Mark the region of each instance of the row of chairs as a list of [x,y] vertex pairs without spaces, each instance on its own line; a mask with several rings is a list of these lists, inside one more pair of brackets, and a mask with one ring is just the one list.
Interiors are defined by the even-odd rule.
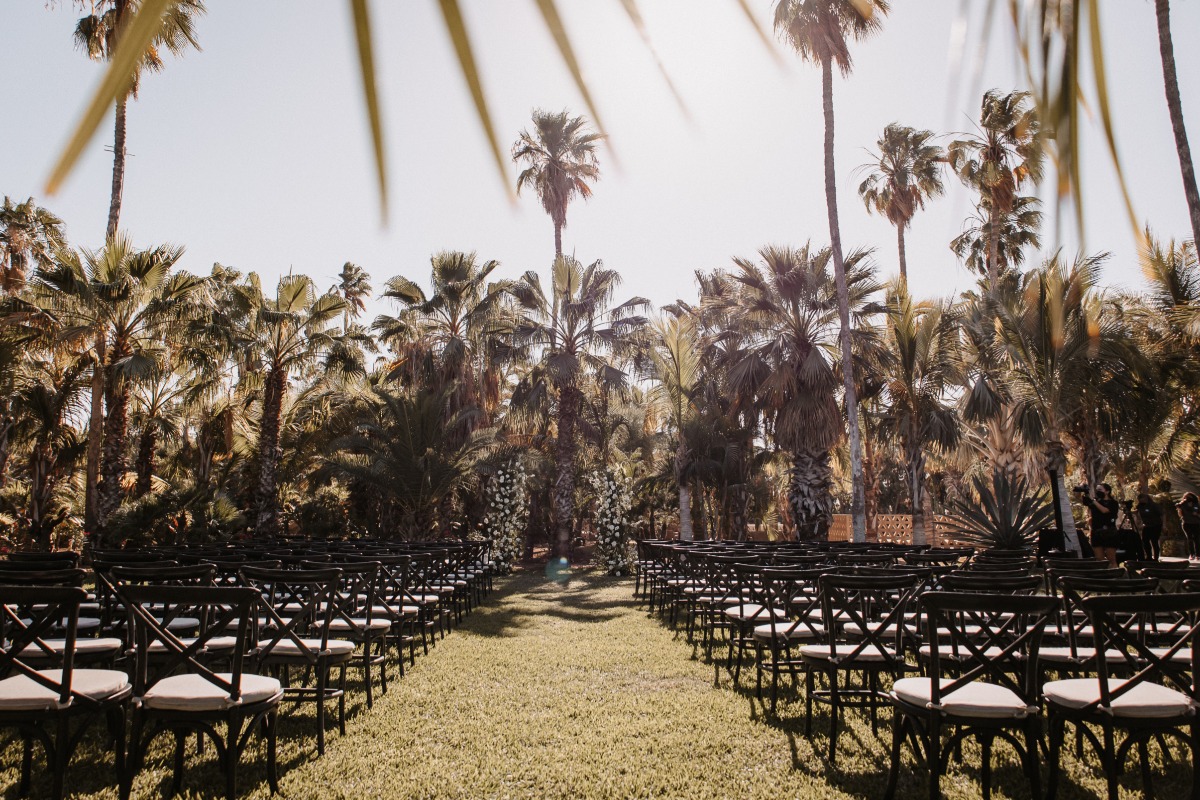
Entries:
[[345,735],[348,666],[361,667],[366,704],[372,706],[375,679],[386,693],[388,664],[415,664],[418,640],[424,652],[486,596],[492,582],[488,542],[399,546],[214,548],[92,553],[91,571],[80,568],[75,553],[36,558],[25,553],[0,564],[0,726],[15,730],[23,745],[19,793],[30,789],[34,745],[40,743],[51,769],[53,797],[61,798],[67,763],[92,721],[105,719],[121,797],[126,797],[151,745],[162,734],[175,737],[173,791],[181,791],[188,737],[213,743],[230,798],[235,797],[238,763],[254,734],[266,744],[267,784],[277,792],[277,721],[281,703],[315,703],[318,754],[324,754],[328,704],[336,703],[338,728]]
[[[1147,745],[1168,735],[1184,735],[1195,765],[1196,708],[1200,698],[1193,681],[1200,584],[1185,566],[1138,565],[1113,572],[1080,560],[1051,562],[1039,567],[1029,553],[979,553],[889,548],[871,553],[864,548],[694,545],[674,542],[642,542],[637,590],[671,625],[685,624],[690,639],[699,634],[718,676],[722,660],[713,657],[714,644],[723,636],[727,645],[724,665],[738,684],[745,658],[754,658],[757,697],[762,698],[764,677],[771,680],[770,710],[775,713],[780,676],[804,680],[805,730],[810,736],[814,701],[830,705],[829,760],[836,759],[842,711],[856,706],[869,710],[875,731],[881,709],[893,711],[892,764],[887,796],[895,793],[902,748],[907,740],[929,767],[931,797],[939,796],[939,779],[949,759],[960,755],[962,737],[978,737],[983,748],[982,793],[991,794],[991,747],[998,738],[1015,746],[1036,796],[1040,794],[1039,751],[1050,758],[1050,796],[1056,791],[1065,726],[1073,725],[1080,750],[1085,739],[1099,756],[1114,799],[1122,764],[1132,748],[1141,756],[1144,788],[1149,795],[1153,781]],[[1193,769],[1193,797],[1200,794]],[[1049,739],[1040,733],[1048,721]]]

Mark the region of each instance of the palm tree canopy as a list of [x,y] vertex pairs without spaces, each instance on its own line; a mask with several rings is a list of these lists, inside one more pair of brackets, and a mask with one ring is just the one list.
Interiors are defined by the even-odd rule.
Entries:
[[894,226],[906,228],[918,209],[923,209],[926,200],[944,194],[944,188],[941,175],[941,165],[946,159],[945,150],[935,143],[933,132],[890,123],[877,142],[878,153],[872,153],[872,163],[866,166],[871,172],[857,189],[868,210],[883,214]]
[[865,39],[882,28],[882,18],[890,11],[889,0],[779,0],[775,8],[774,28],[804,60],[821,64],[835,65],[844,76],[849,75],[853,65],[848,42]]
[[511,149],[514,162],[525,165],[517,179],[517,192],[527,187],[536,192],[546,212],[557,226],[565,227],[567,207],[576,196],[588,199],[592,192],[591,186],[599,177],[599,167],[596,152],[597,146],[604,136],[588,129],[588,121],[582,116],[571,117],[565,110],[557,113],[535,109],[533,113],[533,131],[522,131]]
[[[129,84],[129,90],[136,98],[141,74],[146,71],[159,73],[164,67],[163,50],[178,58],[189,49],[201,50],[195,31],[195,22],[207,12],[203,0],[177,0],[169,5],[160,28],[138,62]],[[78,20],[74,33],[74,43],[94,61],[107,61],[112,57],[119,34],[141,7],[141,0],[98,0],[89,5],[90,13]]]
[[1020,91],[1004,94],[993,88],[983,96],[978,134],[969,134],[952,142],[948,149],[950,164],[965,185],[978,191],[985,204],[1002,214],[1012,210],[1022,187],[1029,182],[1037,183],[1041,179],[1043,156],[1039,122],[1031,94]]
[[12,295],[23,286],[30,268],[50,268],[55,252],[66,244],[62,220],[46,209],[36,205],[32,197],[18,205],[6,195],[0,208],[0,267],[3,271],[0,277],[0,289]]
[[986,274],[989,243],[994,229],[996,236],[996,252],[998,269],[1002,272],[1018,268],[1024,263],[1026,252],[1041,247],[1040,230],[1043,217],[1039,198],[1032,196],[1021,196],[1015,198],[1010,209],[996,214],[994,223],[986,202],[981,202],[974,213],[964,222],[965,230],[949,243],[950,248],[967,268],[980,275]]

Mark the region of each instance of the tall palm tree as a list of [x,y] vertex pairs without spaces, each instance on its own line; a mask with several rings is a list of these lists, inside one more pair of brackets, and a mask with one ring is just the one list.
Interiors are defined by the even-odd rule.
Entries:
[[257,445],[259,467],[255,529],[259,536],[277,535],[280,527],[280,511],[278,471],[282,453],[279,444],[283,404],[291,375],[316,364],[320,357],[334,346],[336,328],[330,327],[345,309],[345,301],[332,292],[317,296],[314,283],[308,276],[288,274],[279,280],[274,298],[263,296],[256,276],[252,274],[247,281],[246,294],[253,309],[245,336],[263,372],[262,406]]
[[587,119],[581,116],[571,117],[566,110],[556,113],[535,109],[533,113],[533,133],[523,130],[512,148],[512,161],[525,165],[517,180],[517,193],[527,187],[535,191],[554,226],[555,257],[563,257],[561,231],[566,226],[568,205],[577,196],[587,200],[592,194],[591,185],[600,177],[596,149],[604,135],[589,130]]
[[32,197],[23,203],[16,204],[6,195],[0,208],[0,289],[8,295],[16,294],[24,285],[31,268],[47,267],[52,263],[54,252],[66,244],[62,220],[46,209],[36,205]]
[[1184,187],[1184,193],[1188,208],[1193,240],[1200,247],[1200,195],[1185,126],[1177,75],[1170,24],[1170,0],[1155,0],[1159,46],[1164,78],[1164,86]]
[[129,405],[133,384],[153,374],[169,355],[169,331],[186,323],[209,300],[204,279],[183,271],[172,271],[184,252],[182,246],[162,245],[146,250],[135,250],[127,237],[117,236],[101,250],[61,251],[54,267],[36,273],[38,291],[44,293],[64,324],[65,337],[96,342],[94,370],[103,373],[104,405],[102,449],[96,511],[96,531],[103,536],[106,519],[118,507],[122,494],[121,484],[127,463],[126,444]]
[[877,143],[878,152],[873,154],[868,177],[860,184],[858,190],[868,211],[883,214],[896,228],[901,279],[907,281],[905,232],[917,210],[923,209],[927,199],[941,196],[944,192],[940,165],[946,161],[945,149],[933,142],[935,137],[932,132],[891,123],[887,125]]
[[654,375],[663,404],[668,410],[671,425],[677,437],[673,469],[679,495],[680,540],[687,541],[693,540],[690,478],[692,457],[686,434],[691,421],[696,417],[694,401],[701,376],[701,353],[697,323],[690,314],[665,318],[654,324],[654,345],[650,352]]
[[805,61],[817,63],[821,67],[824,126],[824,169],[826,202],[841,328],[844,400],[848,421],[852,479],[852,501],[853,537],[855,541],[865,541],[866,535],[861,436],[855,387],[851,341],[850,300],[838,216],[834,151],[833,66],[837,66],[844,78],[853,69],[849,42],[865,39],[882,28],[881,18],[890,10],[887,0],[779,0],[775,10],[774,27]]
[[[716,338],[737,337],[740,351],[731,355],[728,370],[729,389],[736,396],[752,399],[765,418],[777,445],[791,457],[788,500],[801,539],[825,538],[833,518],[831,452],[844,429],[836,398],[839,371],[848,372],[840,346],[840,316],[837,286],[830,273],[831,248],[814,251],[807,245],[801,248],[767,247],[760,250],[761,266],[747,259],[735,258],[732,279],[738,288],[723,301],[741,323]],[[848,295],[856,319],[873,310],[866,301],[877,289],[867,251],[855,250],[846,258]],[[851,328],[858,339],[867,332]]]
[[[114,117],[113,170],[106,238],[113,239],[118,231],[126,165],[126,129],[127,105],[130,97],[137,98],[142,72],[160,72],[164,67],[163,50],[179,58],[189,48],[200,50],[195,33],[195,23],[206,11],[203,0],[177,0],[168,6],[160,28],[146,51],[138,60],[125,90],[118,95]],[[130,20],[139,10],[142,0],[95,0],[87,7],[90,13],[78,20],[74,34],[75,44],[94,61],[109,61],[115,53],[119,40]]]
[[529,270],[514,285],[512,291],[522,315],[514,331],[515,342],[539,354],[539,361],[523,380],[513,403],[534,404],[553,393],[556,411],[554,502],[557,556],[569,557],[574,511],[578,425],[583,397],[580,388],[588,372],[617,387],[627,381],[626,373],[617,366],[616,360],[638,345],[635,339],[648,322],[639,312],[649,304],[639,296],[613,306],[613,296],[621,275],[596,261],[586,267],[570,256],[556,258],[549,287],[544,288],[537,273]]
[[338,284],[330,288],[330,292],[338,294],[346,304],[346,308],[343,313],[342,331],[344,336],[348,332],[351,321],[357,318],[366,309],[365,300],[371,297],[372,291],[369,274],[361,267],[351,262],[346,262],[339,274]]
[[957,311],[947,302],[915,302],[902,279],[889,288],[886,304],[888,311],[885,340],[893,356],[885,380],[886,391],[881,426],[889,438],[899,442],[905,458],[911,503],[913,544],[926,544],[926,522],[924,509],[925,471],[928,450],[933,447],[945,452],[957,446],[959,439],[959,420],[955,409],[947,403],[947,394],[955,375],[957,348]]
[[1013,212],[1023,186],[1030,182],[1037,184],[1042,175],[1042,152],[1039,122],[1031,95],[1020,91],[1003,94],[993,88],[983,95],[978,133],[965,135],[949,144],[948,153],[951,166],[964,184],[980,194],[980,206],[987,220],[986,272],[991,289],[996,287],[1002,268],[999,253],[1000,239],[1003,228],[1000,220]]
[[987,207],[980,204],[973,215],[966,220],[964,232],[950,242],[950,248],[969,269],[985,278],[990,277],[988,266],[990,258],[994,257],[997,271],[1001,273],[1022,266],[1027,250],[1035,250],[1041,246],[1039,231],[1042,220],[1039,198],[1031,196],[1021,196],[1014,199],[1011,209],[1005,213],[993,215]]

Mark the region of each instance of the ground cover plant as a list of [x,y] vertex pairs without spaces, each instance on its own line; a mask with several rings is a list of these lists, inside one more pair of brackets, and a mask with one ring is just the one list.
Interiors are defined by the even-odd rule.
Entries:
[[[311,719],[283,716],[280,739],[281,796],[293,800],[378,797],[428,800],[458,798],[793,798],[830,800],[880,798],[885,784],[890,734],[885,724],[875,736],[864,714],[846,713],[836,770],[824,762],[826,712],[819,709],[812,741],[803,736],[803,701],[786,690],[774,718],[753,695],[753,671],[735,687],[723,671],[717,687],[703,653],[651,616],[632,599],[632,581],[577,570],[564,582],[549,581],[541,571],[526,571],[500,581],[495,594],[367,711],[355,691],[346,738],[331,732],[325,757],[315,757]],[[68,788],[77,798],[115,798],[110,765],[89,739],[70,769]],[[1081,763],[1067,745],[1059,797],[1069,800],[1101,796],[1105,787],[1099,770]],[[221,797],[224,788],[211,749],[200,756],[190,752],[184,797]],[[162,741],[134,785],[134,798],[159,798],[169,785],[170,748]],[[1167,764],[1154,749],[1157,797],[1184,796],[1190,776],[1182,751],[1175,747]],[[996,797],[1023,798],[1029,792],[1014,755],[997,746]],[[965,800],[981,794],[977,769],[953,765],[941,784],[946,799]],[[267,797],[262,751],[251,747],[240,772],[242,797]],[[8,797],[15,791],[21,747],[10,743],[0,753],[0,785]],[[906,756],[898,797],[922,796],[925,792],[924,769]],[[1140,796],[1135,768],[1122,783],[1129,796]],[[966,744],[964,764],[978,763],[977,745]],[[44,794],[47,776],[40,773],[32,791]]]

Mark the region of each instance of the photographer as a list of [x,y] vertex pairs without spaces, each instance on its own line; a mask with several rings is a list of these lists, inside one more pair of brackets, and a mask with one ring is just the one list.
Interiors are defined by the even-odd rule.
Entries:
[[1076,488],[1076,492],[1089,510],[1091,521],[1091,543],[1097,559],[1108,561],[1111,566],[1117,567],[1117,552],[1119,536],[1117,525],[1119,507],[1116,499],[1112,497],[1111,487],[1105,483],[1100,483],[1092,492],[1087,485]]
[[1161,557],[1160,539],[1163,528],[1163,518],[1161,510],[1158,505],[1149,494],[1144,492],[1139,494],[1136,509],[1136,514],[1141,526],[1141,533],[1147,558],[1156,561]]
[[1190,558],[1195,558],[1200,555],[1200,500],[1194,492],[1186,492],[1180,502],[1176,504],[1181,519],[1184,533],[1187,540]]

